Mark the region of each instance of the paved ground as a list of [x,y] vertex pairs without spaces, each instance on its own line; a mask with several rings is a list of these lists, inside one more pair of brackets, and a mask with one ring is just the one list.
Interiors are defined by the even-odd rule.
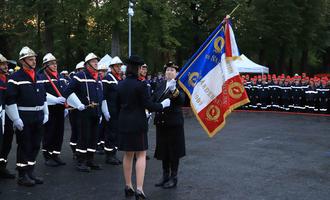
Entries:
[[[226,127],[217,135],[213,138],[208,138],[194,118],[187,118],[185,123],[187,152],[187,156],[182,160],[179,176],[179,184],[176,189],[164,190],[153,186],[160,176],[161,172],[161,165],[159,161],[152,159],[148,162],[145,184],[145,191],[151,200],[181,200],[185,199],[194,200],[220,200],[224,199],[237,200],[296,200],[330,200],[330,117],[308,116],[299,116],[270,113],[243,113],[234,113],[229,116]],[[17,186],[14,180],[0,180],[1,200],[22,199],[26,200],[33,199],[61,200],[65,199],[94,200],[103,199],[116,200],[124,199],[123,190],[124,183],[121,166],[117,167],[104,164],[104,170],[87,174],[75,172],[68,144],[69,128],[67,128],[63,157],[68,165],[60,168],[51,168],[44,166],[40,155],[37,170],[45,179],[45,184],[30,188],[24,188]],[[152,127],[150,133],[150,150],[148,154],[152,155],[155,146],[154,127]],[[14,156],[12,152],[9,168],[14,169]],[[97,161],[103,163],[104,157],[97,156]]]

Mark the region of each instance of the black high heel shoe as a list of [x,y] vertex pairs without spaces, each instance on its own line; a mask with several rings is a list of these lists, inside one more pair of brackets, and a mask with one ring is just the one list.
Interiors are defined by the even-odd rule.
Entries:
[[124,189],[125,193],[125,197],[131,197],[135,195],[135,191],[130,187],[129,186],[125,186],[125,191]]
[[138,189],[135,193],[136,200],[147,200],[147,198],[143,192],[139,190]]

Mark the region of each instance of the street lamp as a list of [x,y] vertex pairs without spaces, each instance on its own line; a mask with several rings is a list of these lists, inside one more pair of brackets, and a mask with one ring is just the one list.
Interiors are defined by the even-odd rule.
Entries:
[[128,14],[129,20],[129,36],[128,41],[129,39],[128,44],[128,55],[130,58],[131,54],[131,19],[134,15],[134,11],[133,8],[135,1],[136,0],[129,0]]

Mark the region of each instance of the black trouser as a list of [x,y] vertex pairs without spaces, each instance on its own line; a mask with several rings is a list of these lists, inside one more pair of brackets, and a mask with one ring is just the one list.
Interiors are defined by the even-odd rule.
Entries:
[[45,125],[45,132],[43,138],[43,151],[48,153],[50,155],[59,155],[61,151],[63,141],[64,129],[64,106],[62,105],[57,105],[53,106],[49,106],[49,119],[47,123]]
[[78,137],[76,151],[78,158],[78,162],[82,162],[87,159],[88,154],[92,157],[96,150],[96,146],[97,142],[98,134],[99,116],[95,115],[94,113],[90,111],[92,109],[87,109],[83,111],[80,111],[77,119],[78,121],[78,126],[82,128],[81,129],[78,133]]
[[[13,136],[14,135],[13,124],[12,122],[6,114],[5,121],[4,131],[3,136],[1,133],[2,139],[2,146],[0,149],[0,167],[5,166],[6,166],[7,162],[8,155],[10,151],[12,146]],[[1,130],[2,132],[2,129]]]
[[110,118],[109,122],[107,122],[105,136],[105,152],[108,153],[115,153],[117,149],[117,145],[118,131],[118,119],[114,119]]
[[173,159],[169,160],[162,160],[162,166],[164,174],[171,174],[171,176],[177,176],[178,169],[179,165],[179,159]]
[[78,137],[78,133],[80,129],[79,125],[78,124],[78,117],[79,111],[77,110],[71,110],[69,113],[69,120],[71,127],[71,131],[70,146],[74,154],[76,148]]
[[287,98],[282,98],[281,101],[282,109],[286,111],[289,111],[290,109],[290,105],[289,107],[290,100]]
[[17,152],[17,169],[20,170],[24,170],[29,168],[27,167],[32,167],[36,164],[36,160],[40,147],[41,139],[42,141],[43,126],[42,122],[32,122],[26,123],[28,122],[23,121],[24,125],[24,127],[22,131],[16,130]]

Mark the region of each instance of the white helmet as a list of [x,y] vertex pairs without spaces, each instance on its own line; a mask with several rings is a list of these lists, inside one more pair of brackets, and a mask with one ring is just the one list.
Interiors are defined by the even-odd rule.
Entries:
[[111,60],[110,65],[111,66],[117,64],[123,64],[123,63],[119,57],[117,56],[116,56]]
[[105,64],[100,64],[102,65],[98,65],[98,70],[108,70],[109,69],[107,65]]
[[8,61],[1,53],[0,56],[0,63],[8,62]]
[[99,61],[99,57],[97,56],[93,53],[89,53],[85,58],[84,62],[85,60],[85,64],[86,63],[91,60],[94,59],[98,59]]
[[24,47],[23,47],[19,53],[19,60],[21,60],[28,57],[36,57],[37,55],[33,50],[26,46]]
[[51,53],[47,53],[43,58],[43,64],[44,64],[51,61],[56,61],[56,59]]
[[68,74],[68,71],[66,70],[64,70],[59,73],[61,74]]
[[82,61],[78,63],[75,68],[76,70],[84,68],[84,61]]

